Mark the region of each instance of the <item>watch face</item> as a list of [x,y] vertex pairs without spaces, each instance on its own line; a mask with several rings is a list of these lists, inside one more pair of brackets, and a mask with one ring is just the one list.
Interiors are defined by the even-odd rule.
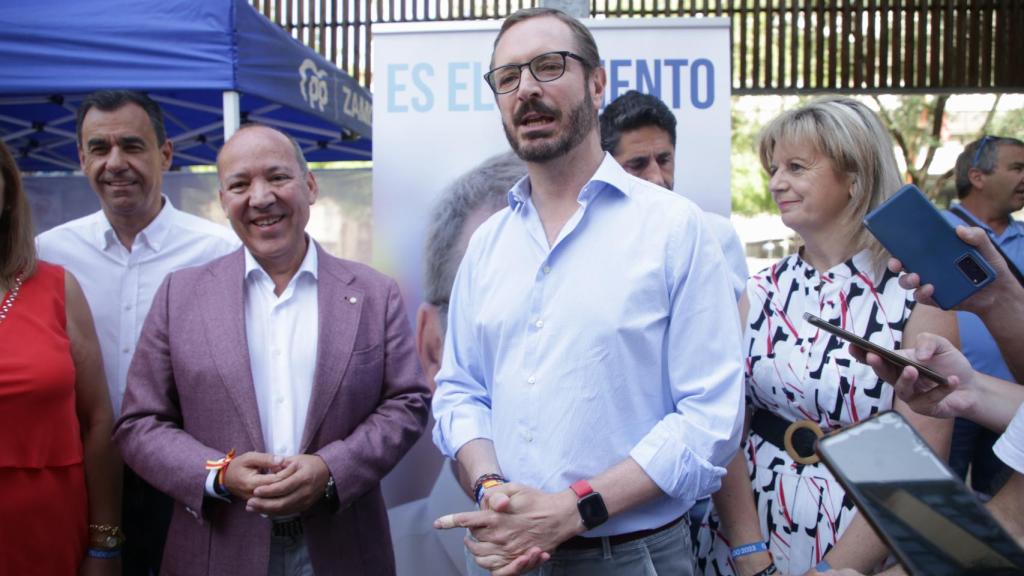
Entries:
[[603,499],[599,493],[594,492],[578,500],[577,503],[578,509],[584,524],[589,529],[594,528],[604,523],[608,518],[608,514]]

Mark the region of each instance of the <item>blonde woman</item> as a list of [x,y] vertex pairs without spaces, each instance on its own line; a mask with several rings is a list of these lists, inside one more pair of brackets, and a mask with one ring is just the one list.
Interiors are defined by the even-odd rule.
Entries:
[[926,330],[956,341],[956,317],[930,306],[916,306],[911,293],[899,287],[896,276],[884,267],[888,256],[861,224],[863,216],[902,186],[890,138],[873,112],[855,100],[831,97],[781,114],[765,127],[758,142],[761,163],[770,176],[770,191],[785,224],[799,234],[804,243],[798,251],[750,278],[740,304],[749,409],[745,442],[730,466],[699,539],[698,573],[721,575],[803,574],[815,569],[852,567],[867,572],[884,561],[888,552],[824,465],[816,461],[812,445],[817,434],[852,424],[881,410],[896,409],[908,418],[940,454],[948,454],[951,424],[915,414],[868,367],[853,360],[844,342],[812,326],[801,317],[807,311],[890,349],[913,345],[915,337]]

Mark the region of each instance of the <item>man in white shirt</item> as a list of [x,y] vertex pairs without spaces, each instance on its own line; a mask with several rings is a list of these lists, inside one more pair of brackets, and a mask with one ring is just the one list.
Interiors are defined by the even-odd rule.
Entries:
[[[617,98],[605,108],[600,117],[602,149],[612,154],[627,172],[670,190],[674,190],[676,132],[677,122],[669,107],[657,97],[631,90]],[[743,246],[728,218],[715,213],[704,212],[705,221],[714,235],[734,276],[734,288],[738,301],[749,275]]]
[[486,221],[472,237],[454,283],[443,360],[434,401],[434,441],[446,456],[456,460],[482,510],[443,516],[435,525],[440,528],[469,527],[475,540],[466,540],[475,571],[484,568],[500,576],[532,569],[548,559],[557,574],[596,576],[652,572],[684,576],[691,573],[692,560],[685,516],[694,501],[715,491],[738,447],[743,400],[739,321],[728,271],[699,209],[685,198],[629,174],[600,147],[597,112],[607,80],[593,37],[583,24],[558,10],[538,8],[519,11],[506,19],[496,41],[487,81],[494,94],[509,144],[527,164],[528,175],[510,190],[507,207]]
[[[161,192],[162,174],[172,164],[173,144],[166,136],[162,112],[157,103],[144,94],[125,91],[98,91],[86,97],[77,111],[76,128],[81,167],[100,201],[102,210],[54,228],[37,237],[39,258],[62,266],[77,277],[89,302],[100,343],[114,415],[119,415],[129,366],[144,321],[158,286],[169,272],[205,262],[234,250],[239,241],[227,228],[177,210]],[[160,559],[170,516],[170,500],[125,469],[121,530],[126,534],[123,563],[125,576],[159,574]]]
[[240,129],[223,147],[218,158],[221,203],[245,248],[203,265],[170,273],[157,292],[130,369],[124,405],[114,436],[127,464],[176,501],[162,566],[166,573],[194,576],[231,574],[270,575],[394,574],[394,563],[380,481],[422,433],[426,421],[429,393],[416,357],[413,338],[396,282],[366,266],[332,257],[305,234],[310,208],[320,191],[298,145],[280,130],[251,124]]

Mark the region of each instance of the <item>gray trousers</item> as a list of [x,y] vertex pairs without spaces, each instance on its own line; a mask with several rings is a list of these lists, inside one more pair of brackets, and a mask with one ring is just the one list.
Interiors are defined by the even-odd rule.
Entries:
[[304,536],[300,534],[295,536],[271,536],[271,549],[268,576],[315,576],[307,547],[304,540]]
[[[684,520],[669,528],[651,536],[622,544],[610,545],[607,539],[603,539],[603,547],[584,550],[557,550],[550,560],[526,576],[693,576],[693,561],[688,521]],[[472,576],[485,576],[489,572],[478,565],[466,550],[467,573]]]

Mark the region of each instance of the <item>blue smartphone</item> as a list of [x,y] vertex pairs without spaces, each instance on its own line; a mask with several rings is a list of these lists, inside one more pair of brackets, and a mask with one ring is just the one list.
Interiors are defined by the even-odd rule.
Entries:
[[934,286],[933,300],[943,309],[950,309],[994,280],[996,273],[976,250],[957,236],[955,230],[916,186],[910,184],[901,188],[896,194],[867,215],[864,220],[865,226],[891,254],[902,262],[905,270],[916,273],[920,276],[922,284],[929,283]]

